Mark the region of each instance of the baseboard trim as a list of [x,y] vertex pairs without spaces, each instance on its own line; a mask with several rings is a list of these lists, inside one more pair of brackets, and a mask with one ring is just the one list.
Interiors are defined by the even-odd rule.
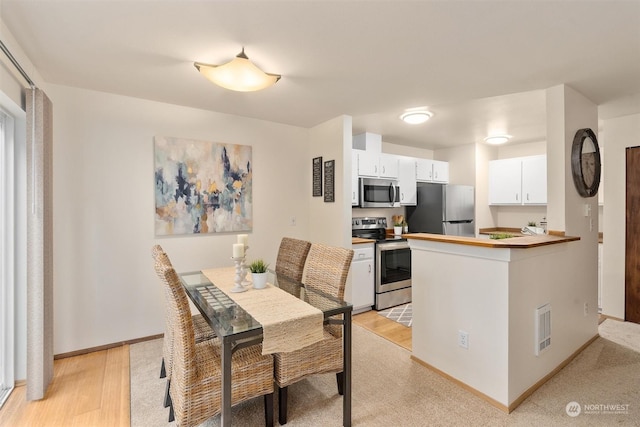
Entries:
[[586,348],[598,338],[600,334],[596,334],[550,372],[524,392],[509,405],[507,406],[474,388],[459,380],[412,355],[411,359],[431,370],[441,376],[453,382],[468,391],[484,400],[488,403],[506,413],[510,413],[514,410],[525,400],[539,388],[565,367]]
[[509,406],[509,413],[515,409],[527,398],[532,394],[545,383],[565,367],[600,336],[597,334],[591,338],[580,347],[566,359],[562,362],[553,370],[533,385],[517,398]]
[[54,355],[54,360],[77,356],[99,351],[107,350],[113,348],[119,347],[125,345],[130,345],[135,344],[141,342],[162,338],[165,334],[159,334],[135,339],[122,341],[118,342],[85,349],[78,350],[70,352]]
[[598,322],[601,323],[605,320],[608,319],[614,320],[616,321],[625,322],[625,320],[617,317],[603,314],[599,314],[600,318],[602,318],[602,321]]
[[496,400],[485,394],[450,375],[412,355],[411,354],[411,359],[422,365],[448,380],[453,382],[462,388],[468,391],[486,401],[493,406],[503,411],[508,413],[508,408],[504,405]]

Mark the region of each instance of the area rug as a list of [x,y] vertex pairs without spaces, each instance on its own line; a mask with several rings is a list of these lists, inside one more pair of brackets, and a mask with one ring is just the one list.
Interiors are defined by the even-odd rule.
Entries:
[[[604,335],[598,338],[569,364],[528,398],[510,414],[505,414],[485,401],[410,359],[410,352],[356,325],[353,326],[353,404],[352,425],[357,426],[460,426],[464,425],[503,426],[601,426],[605,425],[637,426],[640,418],[640,348],[640,325],[624,323],[608,319],[601,326]],[[132,345],[130,349],[131,365],[131,426],[136,427],[155,427],[176,424],[167,422],[168,410],[162,406],[165,381],[158,377],[162,350],[161,339]],[[337,393],[334,374],[313,376],[289,387],[289,417],[287,426],[342,426],[342,399]],[[233,426],[263,426],[263,399],[255,399],[232,408]],[[567,407],[572,401],[582,405],[582,413],[575,417],[567,415]],[[216,416],[203,423],[201,427],[220,426],[220,417]],[[606,405],[618,405],[619,411],[608,411]]]
[[378,314],[385,317],[395,321],[405,326],[410,327],[412,326],[412,303],[405,304],[380,311],[378,311]]

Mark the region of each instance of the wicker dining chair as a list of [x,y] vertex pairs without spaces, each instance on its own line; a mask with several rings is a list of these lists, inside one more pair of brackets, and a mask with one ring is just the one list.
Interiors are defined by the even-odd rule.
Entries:
[[[165,313],[165,330],[163,342],[163,356],[161,364],[160,378],[167,378],[165,396],[163,401],[164,407],[168,407],[170,403],[170,398],[169,391],[171,380],[173,353],[173,328],[169,323],[168,313]],[[207,340],[214,339],[216,335],[212,328],[200,314],[192,315],[192,322],[194,330],[194,335],[196,343],[202,342]],[[166,253],[160,245],[154,245],[152,249],[152,256],[155,262],[159,262],[172,267],[171,261]],[[168,301],[165,294],[165,307],[167,307]]]
[[283,237],[281,241],[277,257],[275,271],[279,274],[283,275],[295,281],[300,282],[302,281],[303,273],[306,259],[308,255],[311,246],[311,242],[287,237]]
[[[175,421],[178,427],[192,427],[220,413],[221,409],[221,347],[218,339],[204,341],[200,343],[195,342],[193,323],[187,296],[174,269],[169,265],[156,261],[155,266],[157,274],[164,284],[169,297],[168,312],[173,326],[174,346],[171,394],[171,405],[169,422]],[[259,344],[239,349],[233,353],[231,366],[232,376],[232,405],[257,397],[264,396],[265,412],[265,424],[269,427],[273,427],[273,357],[269,355],[262,355],[262,346]]]
[[[279,403],[279,423],[283,426],[287,421],[287,398],[288,386],[301,380],[311,375],[336,372],[336,376],[339,394],[343,395],[343,383],[342,327],[338,325],[325,325],[323,329],[323,340],[319,342],[292,352],[275,354],[274,378],[278,387]],[[344,291],[347,277],[353,256],[353,250],[313,243],[311,247],[306,262],[304,277],[305,288],[315,289],[340,299],[344,299]],[[313,298],[313,293],[308,293],[306,298]]]

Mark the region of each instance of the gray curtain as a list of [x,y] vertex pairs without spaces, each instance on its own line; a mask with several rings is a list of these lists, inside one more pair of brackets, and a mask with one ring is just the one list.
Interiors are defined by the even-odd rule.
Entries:
[[52,103],[41,89],[26,89],[27,134],[27,356],[27,400],[35,400],[42,399],[53,376],[53,264],[52,195],[53,191],[52,180]]

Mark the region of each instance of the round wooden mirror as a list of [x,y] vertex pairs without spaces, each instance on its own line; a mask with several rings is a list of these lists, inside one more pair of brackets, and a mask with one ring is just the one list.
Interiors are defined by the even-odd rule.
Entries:
[[575,187],[581,196],[587,198],[596,195],[599,187],[601,175],[601,161],[599,148],[597,139],[592,129],[586,128],[577,131],[574,138],[572,146],[571,161],[572,175]]

